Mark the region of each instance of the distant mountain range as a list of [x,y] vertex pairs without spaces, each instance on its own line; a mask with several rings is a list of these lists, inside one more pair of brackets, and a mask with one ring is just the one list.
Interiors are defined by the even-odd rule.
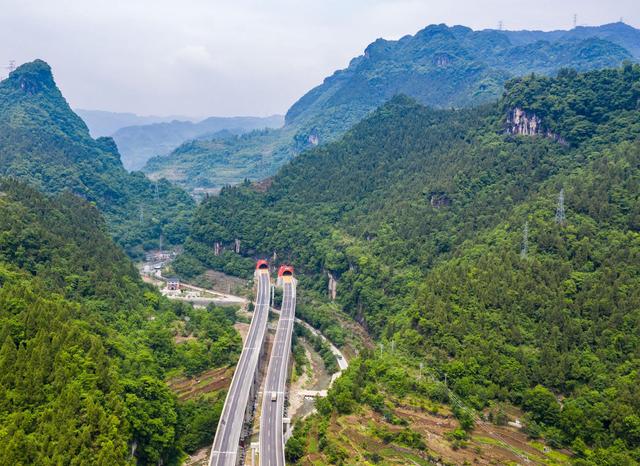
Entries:
[[56,84],[49,65],[43,61],[37,60],[19,67],[0,83],[0,175],[19,179],[46,193],[70,192],[94,203],[104,214],[114,237],[131,254],[142,253],[142,248],[156,245],[162,234],[167,242],[180,242],[186,230],[193,202],[187,193],[165,181],[154,183],[140,173],[129,174],[122,165],[118,151],[113,139],[104,137],[93,139],[81,118],[72,111]]
[[120,152],[124,166],[129,170],[140,170],[151,157],[167,155],[185,142],[194,139],[218,139],[241,134],[257,129],[272,128],[280,128],[284,123],[284,118],[281,114],[265,117],[211,117],[199,122],[179,121],[162,122],[124,127],[119,129],[112,134]]
[[213,188],[250,178],[257,179],[272,175],[283,163],[310,146],[334,140],[376,108],[397,94],[405,94],[426,105],[442,108],[470,106],[496,100],[502,93],[505,82],[514,77],[532,73],[552,75],[561,69],[569,67],[580,71],[617,66],[626,60],[637,61],[640,57],[640,31],[623,23],[614,23],[596,27],[580,27],[567,31],[511,31],[489,30],[476,31],[463,26],[430,25],[417,33],[394,41],[378,39],[366,48],[364,54],[351,60],[347,68],[336,72],[299,99],[287,112],[284,127],[280,130],[255,132],[222,142],[200,140],[181,147],[168,156],[152,158],[143,170],[153,177],[164,176],[190,189],[201,187]]
[[133,113],[117,112],[112,112],[100,110],[74,109],[75,113],[79,115],[87,125],[92,137],[112,136],[117,131],[122,128],[129,126],[154,124],[155,123],[169,122],[177,120],[184,121],[194,121],[198,119],[185,116],[141,116]]

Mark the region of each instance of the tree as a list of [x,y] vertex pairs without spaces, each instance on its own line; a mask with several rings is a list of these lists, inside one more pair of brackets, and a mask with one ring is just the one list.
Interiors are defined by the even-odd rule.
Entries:
[[555,424],[558,420],[560,412],[560,406],[554,394],[550,390],[540,385],[538,385],[532,389],[526,391],[524,396],[523,405],[525,409],[531,412],[533,418],[536,422],[540,422],[551,425]]

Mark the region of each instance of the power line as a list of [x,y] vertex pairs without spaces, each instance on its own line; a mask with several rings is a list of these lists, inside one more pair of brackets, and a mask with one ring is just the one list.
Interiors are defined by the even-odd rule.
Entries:
[[[504,447],[511,451],[515,455],[523,460],[527,464],[532,461],[522,452],[513,447],[485,421],[479,417],[475,410],[468,408],[462,400],[448,387],[445,375],[444,387],[451,402],[455,405],[462,411],[466,412],[471,416],[481,429],[495,437],[502,442]],[[428,369],[426,371],[426,376],[432,383],[442,383],[435,371]],[[422,372],[422,364],[421,366],[421,374]]]

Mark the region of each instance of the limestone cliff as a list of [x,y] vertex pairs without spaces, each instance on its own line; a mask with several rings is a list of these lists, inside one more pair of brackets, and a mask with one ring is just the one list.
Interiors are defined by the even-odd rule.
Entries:
[[562,144],[566,144],[565,139],[549,130],[544,127],[542,119],[535,114],[536,113],[526,111],[519,107],[516,107],[508,113],[507,120],[507,133],[517,135],[522,135],[531,136],[540,135],[554,140]]

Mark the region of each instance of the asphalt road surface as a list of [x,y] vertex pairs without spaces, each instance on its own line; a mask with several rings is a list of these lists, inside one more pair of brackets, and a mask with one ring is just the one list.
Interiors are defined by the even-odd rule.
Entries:
[[245,344],[239,359],[225,402],[216,433],[209,462],[209,466],[235,466],[238,459],[239,444],[250,394],[257,368],[261,350],[264,340],[270,304],[270,279],[268,270],[258,270],[258,284],[254,312]]
[[289,276],[283,276],[283,302],[267,372],[263,397],[261,416],[259,446],[260,466],[285,466],[283,421],[286,385],[288,370],[289,357],[291,352],[291,342],[295,316],[296,292],[294,279]]

